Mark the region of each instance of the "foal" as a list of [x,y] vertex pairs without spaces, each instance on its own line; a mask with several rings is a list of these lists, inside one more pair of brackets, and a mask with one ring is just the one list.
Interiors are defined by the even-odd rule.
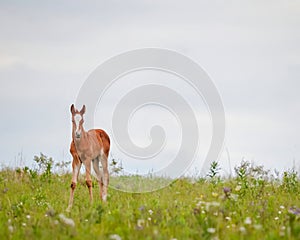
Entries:
[[[73,204],[74,195],[74,191],[76,187],[78,177],[80,170],[82,164],[84,164],[86,171],[86,184],[89,190],[90,201],[93,201],[92,190],[91,167],[93,163],[93,168],[96,174],[98,183],[99,183],[100,197],[105,202],[107,198],[107,190],[109,182],[108,161],[108,156],[110,148],[110,141],[109,137],[105,131],[101,129],[93,129],[86,132],[83,127],[84,120],[83,116],[85,112],[85,104],[79,112],[76,108],[75,110],[74,104],[71,105],[72,121],[72,140],[70,148],[70,152],[73,157],[72,166],[72,179],[70,197],[68,206],[67,211],[71,211],[70,210]],[[100,160],[103,170],[102,172],[99,168],[99,164]]]

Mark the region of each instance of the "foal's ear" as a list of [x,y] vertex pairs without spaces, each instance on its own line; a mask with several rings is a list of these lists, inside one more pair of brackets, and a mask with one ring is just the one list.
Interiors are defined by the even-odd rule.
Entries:
[[84,104],[81,110],[80,109],[80,114],[83,115],[84,114],[86,109],[85,105]]
[[75,109],[74,104],[72,104],[70,110],[73,115],[75,114]]

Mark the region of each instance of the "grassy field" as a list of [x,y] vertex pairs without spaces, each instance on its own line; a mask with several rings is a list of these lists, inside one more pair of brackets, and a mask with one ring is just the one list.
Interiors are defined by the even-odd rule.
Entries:
[[[179,179],[163,189],[149,193],[126,193],[113,189],[109,189],[108,203],[101,203],[98,197],[98,188],[94,186],[94,204],[89,202],[88,193],[83,176],[80,177],[78,186],[76,190],[73,209],[69,214],[65,211],[68,202],[71,176],[67,174],[53,174],[50,167],[46,168],[41,172],[27,168],[14,170],[4,168],[0,173],[0,239],[179,239],[300,239],[300,190],[299,179],[294,171],[285,172],[281,177],[272,176],[261,167],[255,167],[246,162],[237,167],[235,177],[224,179],[218,177],[216,166],[212,168],[207,178]],[[136,176],[117,176],[111,179],[112,185],[117,182],[135,185],[140,184],[155,184],[156,179],[149,179]]]

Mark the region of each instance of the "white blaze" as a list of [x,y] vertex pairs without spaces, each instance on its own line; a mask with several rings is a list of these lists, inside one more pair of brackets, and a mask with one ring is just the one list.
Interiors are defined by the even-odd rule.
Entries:
[[74,117],[76,129],[76,133],[80,134],[79,124],[82,118],[83,117],[79,114],[76,114]]

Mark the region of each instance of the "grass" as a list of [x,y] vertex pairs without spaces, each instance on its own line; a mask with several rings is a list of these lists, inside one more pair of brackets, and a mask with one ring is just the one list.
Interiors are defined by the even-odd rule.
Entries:
[[[293,171],[285,172],[281,179],[269,176],[267,172],[244,163],[236,169],[236,178],[222,179],[214,174],[206,179],[194,179],[182,178],[159,190],[147,193],[127,193],[110,188],[108,202],[101,203],[98,196],[98,187],[94,186],[94,203],[89,203],[88,192],[82,175],[75,193],[74,207],[70,213],[65,212],[69,196],[71,176],[67,174],[58,175],[51,173],[48,168],[47,174],[39,174],[27,168],[20,170],[3,169],[0,173],[0,239],[300,239],[300,186],[297,174]],[[138,186],[137,182],[141,182],[141,177],[135,176],[121,176],[112,178],[112,183]],[[141,183],[150,185],[155,184],[155,180],[144,178]],[[158,178],[158,182],[164,181]]]

